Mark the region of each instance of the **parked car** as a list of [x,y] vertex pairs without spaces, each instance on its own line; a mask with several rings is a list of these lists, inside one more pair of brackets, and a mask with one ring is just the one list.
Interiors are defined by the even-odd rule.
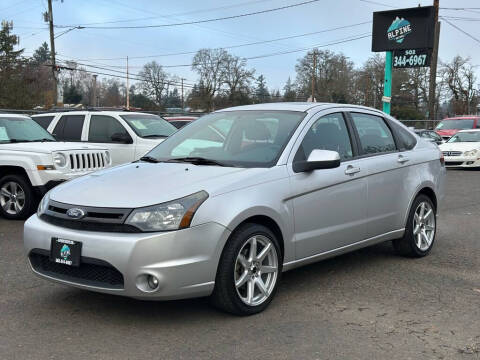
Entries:
[[8,114],[0,114],[0,216],[9,219],[25,219],[33,213],[41,197],[50,189],[60,183],[89,173],[93,171],[109,167],[111,163],[110,155],[107,149],[96,146],[77,143],[57,142],[54,137],[42,128],[28,116]]
[[436,126],[435,130],[443,139],[447,140],[456,133],[461,130],[467,130],[471,129],[480,128],[480,116],[463,116],[461,117],[447,118],[443,120]]
[[165,121],[166,120],[173,125],[178,129],[179,129],[193,121],[197,119],[197,117],[189,116],[177,116],[175,117],[165,117]]
[[31,116],[35,121],[55,136],[58,140],[65,141],[87,142],[93,145],[105,147],[110,151],[113,166],[137,160],[177,130],[177,129],[159,116],[137,112],[113,111],[71,111],[69,112],[51,113]]
[[[270,103],[223,109],[200,118],[167,139],[136,163],[110,169],[63,184],[46,194],[35,214],[25,223],[24,244],[33,272],[46,279],[89,290],[144,299],[158,300],[210,296],[213,304],[231,313],[244,315],[256,313],[266,308],[274,296],[283,271],[391,239],[397,251],[408,256],[421,257],[429,253],[434,243],[436,231],[436,212],[443,195],[445,172],[442,154],[436,145],[423,140],[391,117],[375,109],[351,105],[316,103]],[[211,146],[211,127],[225,131],[221,146]],[[204,142],[194,142],[207,136]]]
[[480,129],[476,129],[474,130],[462,130],[458,132],[453,136],[444,144],[440,146],[445,159],[445,163],[447,167],[462,167],[467,168],[480,166]]
[[439,145],[443,144],[445,142],[440,135],[438,135],[435,131],[431,130],[423,129],[414,129],[414,132],[419,136],[423,138],[428,141],[435,143]]

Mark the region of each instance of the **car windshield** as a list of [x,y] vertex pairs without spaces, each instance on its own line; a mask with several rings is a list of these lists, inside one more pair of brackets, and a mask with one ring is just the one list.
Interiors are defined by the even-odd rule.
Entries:
[[54,137],[33,120],[28,117],[18,117],[0,116],[0,143],[23,142],[48,141],[56,141]]
[[201,161],[207,165],[217,165],[241,167],[270,167],[274,165],[295,130],[306,114],[302,112],[288,111],[227,111],[210,114],[200,118],[183,128],[160,144],[144,157],[149,161],[183,161],[197,163]]
[[480,131],[473,131],[471,132],[462,132],[458,133],[450,138],[447,142],[449,143],[468,142],[480,142]]
[[144,138],[167,137],[173,134],[177,129],[172,125],[165,120],[160,117],[161,116],[146,114],[129,114],[125,115],[120,115],[128,124],[134,131],[137,135]]
[[450,120],[445,120],[441,122],[437,125],[436,130],[445,130],[464,129],[472,129],[474,124],[474,120],[472,119],[452,119]]

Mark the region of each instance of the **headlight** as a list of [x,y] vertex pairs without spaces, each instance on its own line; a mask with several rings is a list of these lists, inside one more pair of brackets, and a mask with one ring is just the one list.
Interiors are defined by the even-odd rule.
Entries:
[[111,160],[111,157],[109,151],[105,151],[105,160],[107,164],[110,164]]
[[466,156],[474,156],[476,155],[478,151],[475,149],[473,150],[464,152],[463,155]]
[[54,163],[56,167],[61,168],[65,167],[67,163],[67,159],[65,155],[62,153],[55,153],[53,157]]
[[180,199],[156,205],[133,210],[127,219],[125,223],[136,227],[143,231],[163,231],[183,229],[189,227],[196,211],[199,207],[208,197],[208,192],[201,191]]
[[40,217],[42,214],[46,213],[45,212],[48,208],[48,206],[50,198],[50,191],[46,193],[40,202],[37,211],[37,215]]

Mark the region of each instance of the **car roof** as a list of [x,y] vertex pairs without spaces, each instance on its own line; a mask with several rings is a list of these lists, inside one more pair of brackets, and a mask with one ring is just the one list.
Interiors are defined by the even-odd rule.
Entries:
[[458,131],[458,133],[465,132],[480,132],[480,129],[466,129]]
[[79,110],[77,111],[62,111],[56,112],[44,113],[33,115],[33,117],[40,116],[52,116],[60,114],[63,115],[65,114],[74,115],[99,114],[104,115],[130,115],[134,114],[143,115],[157,115],[155,114],[151,114],[143,112],[118,111],[99,111]]
[[299,102],[277,102],[275,103],[267,103],[248,105],[239,106],[218,110],[217,112],[229,111],[248,110],[263,110],[272,111],[276,110],[285,111],[296,111],[303,112],[316,111],[324,109],[340,107],[349,107],[353,108],[378,112],[380,114],[384,114],[379,110],[363,106],[349,104],[327,103]]
[[18,114],[4,113],[0,113],[0,117],[6,117],[21,118],[25,118],[30,116],[26,114]]
[[480,117],[480,116],[474,115],[461,115],[463,116],[459,116],[448,118],[443,119],[442,121],[445,120],[451,120],[468,119],[479,119]]

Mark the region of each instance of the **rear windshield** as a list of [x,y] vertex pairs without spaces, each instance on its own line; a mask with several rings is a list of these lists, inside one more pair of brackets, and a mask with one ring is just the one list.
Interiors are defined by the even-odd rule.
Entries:
[[443,130],[472,129],[474,126],[474,119],[452,119],[450,120],[445,120],[441,122],[437,125],[436,130]]
[[159,116],[155,115],[145,114],[129,114],[125,115],[120,115],[134,131],[138,136],[145,138],[156,138],[167,137],[171,135],[178,130],[177,128]]

